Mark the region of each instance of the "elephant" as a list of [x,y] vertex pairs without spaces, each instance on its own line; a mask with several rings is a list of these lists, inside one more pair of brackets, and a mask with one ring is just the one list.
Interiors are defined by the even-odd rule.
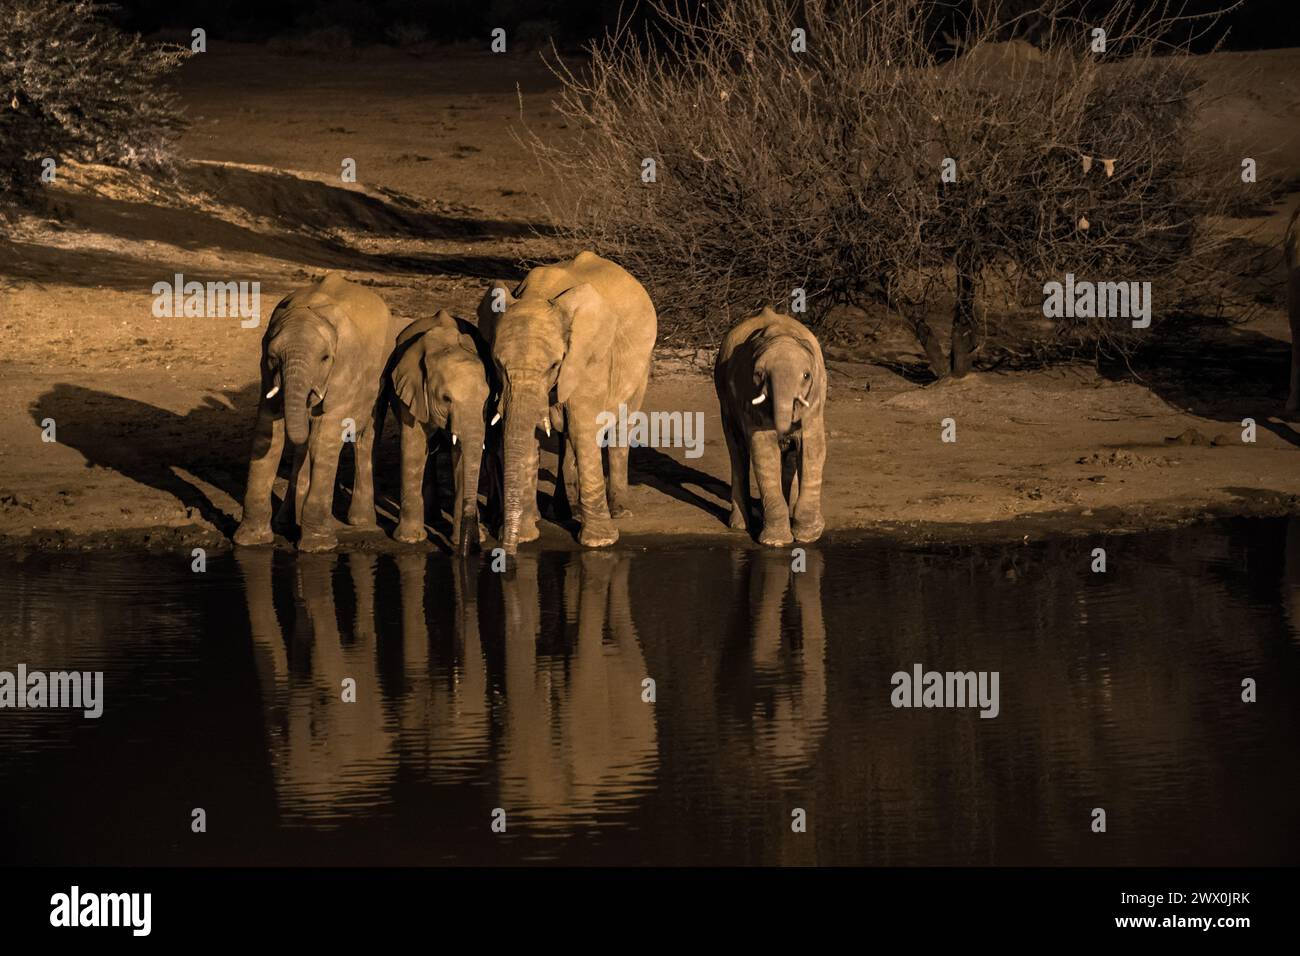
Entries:
[[1284,411],[1290,416],[1300,411],[1300,208],[1298,208],[1290,220],[1285,238],[1285,263],[1287,271],[1287,304],[1292,344],[1289,394]]
[[717,356],[714,376],[731,463],[732,509],[729,522],[731,529],[748,529],[751,462],[761,496],[763,525],[758,541],[770,547],[817,540],[824,529],[820,500],[826,444],[823,416],[826,391],[826,372],[820,345],[811,331],[794,318],[774,312],[770,307],[739,323],[725,335]]
[[425,541],[425,508],[423,485],[431,435],[444,431],[449,437],[457,495],[452,509],[453,519],[452,544],[463,555],[479,546],[478,497],[481,464],[488,452],[487,419],[490,395],[495,394],[494,373],[489,350],[475,326],[440,309],[433,318],[415,321],[400,333],[390,366],[391,397],[401,424],[402,473],[401,514],[394,536],[399,542],[416,543]]
[[576,462],[581,529],[579,541],[585,547],[611,546],[619,537],[612,519],[627,516],[628,447],[608,447],[608,486],[603,471],[600,413],[626,406],[629,414],[641,408],[658,327],[655,309],[643,286],[621,267],[586,250],[573,259],[532,269],[512,293],[502,282],[492,283],[478,306],[479,326],[490,347],[501,390],[495,414],[504,419],[502,444],[503,494],[502,549],[514,555],[519,543],[538,538],[536,500],[539,426],[549,435],[553,426],[564,433],[556,486],[561,493],[564,445]]
[[274,310],[262,342],[261,395],[248,473],[242,520],[233,538],[237,546],[271,543],[271,494],[286,436],[294,451],[288,490],[276,522],[284,529],[296,524],[300,531],[298,549],[306,552],[331,550],[337,543],[332,512],[338,458],[344,441],[355,437],[355,479],[348,519],[350,526],[375,528],[372,455],[377,431],[381,380],[398,332],[397,323],[379,296],[331,272],[319,281],[290,293]]

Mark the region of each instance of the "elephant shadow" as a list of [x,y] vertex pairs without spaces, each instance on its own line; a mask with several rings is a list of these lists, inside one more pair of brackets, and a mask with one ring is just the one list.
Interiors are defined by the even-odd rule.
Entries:
[[[632,447],[629,457],[629,486],[645,485],[679,501],[696,507],[725,524],[729,517],[729,508],[711,501],[687,487],[693,486],[729,502],[730,486],[727,482],[687,465],[656,449],[648,447]],[[576,539],[581,527],[573,512],[573,504],[578,498],[572,472],[572,462],[566,457],[563,463],[564,487],[557,482],[556,466],[559,443],[564,439],[558,435],[541,440],[542,463],[538,475],[537,506],[543,519],[561,528]]]
[[724,501],[729,501],[730,487],[729,482],[692,467],[654,448],[641,447],[630,449],[629,485],[644,484],[670,497],[696,507],[726,524],[729,518],[729,508],[703,497],[687,487],[693,486]]
[[[199,516],[229,538],[234,533],[239,519],[213,500],[206,486],[230,496],[238,505],[242,505],[250,442],[259,399],[259,383],[207,393],[198,406],[183,414],[136,399],[67,383],[57,383],[33,402],[29,412],[37,424],[53,418],[58,442],[79,451],[85,459],[87,468],[107,468],[141,484],[172,495],[190,514]],[[346,448],[340,465],[334,508],[335,517],[345,515],[354,471],[351,446]],[[391,526],[398,507],[395,488],[376,484],[376,502],[380,522]],[[281,460],[281,475],[287,479],[290,455]]]

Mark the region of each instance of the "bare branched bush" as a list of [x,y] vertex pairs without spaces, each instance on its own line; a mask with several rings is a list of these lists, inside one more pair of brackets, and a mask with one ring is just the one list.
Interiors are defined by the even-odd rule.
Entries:
[[[620,260],[646,282],[661,313],[662,339],[712,342],[729,324],[767,302],[790,304],[794,288],[807,291],[808,322],[816,327],[836,304],[886,310],[913,332],[935,374],[965,374],[976,356],[1049,356],[1081,348],[1126,347],[1135,334],[1126,318],[1043,319],[1043,284],[1071,273],[1083,280],[1153,282],[1157,319],[1199,308],[1219,290],[1227,238],[1216,225],[1231,200],[1236,174],[1193,134],[1200,81],[1188,46],[1214,25],[1214,18],[1188,18],[1147,2],[1121,2],[1098,20],[1070,16],[1063,0],[1048,0],[1032,11],[1035,45],[1016,38],[1018,16],[1005,17],[997,3],[980,4],[958,39],[934,36],[922,0],[720,0],[706,10],[660,4],[658,32],[645,36],[617,28],[592,46],[587,68],[553,67],[564,85],[556,106],[577,134],[561,143],[532,136],[530,145],[565,189],[554,215],[570,239]],[[932,322],[951,314],[951,343],[947,355]]]
[[30,204],[39,194],[43,160],[65,158],[126,166],[160,167],[166,164],[172,143],[184,124],[176,98],[162,84],[189,54],[183,47],[152,45],[122,32],[100,17],[107,7],[95,2],[52,3],[47,0],[7,0],[0,21],[0,206]]

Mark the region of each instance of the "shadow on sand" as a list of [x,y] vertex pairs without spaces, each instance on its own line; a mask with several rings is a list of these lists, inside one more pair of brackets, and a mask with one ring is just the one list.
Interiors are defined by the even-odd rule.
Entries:
[[1133,357],[1130,370],[1121,364],[1102,367],[1102,373],[1114,380],[1130,380],[1133,374],[1159,398],[1192,414],[1239,428],[1243,419],[1252,417],[1260,429],[1270,431],[1292,445],[1300,447],[1300,430],[1281,418],[1289,384],[1291,344],[1250,329],[1224,329],[1197,333],[1162,334]]
[[[142,401],[61,382],[39,397],[29,409],[35,423],[54,418],[59,442],[82,453],[89,467],[109,468],[136,482],[170,494],[229,538],[238,526],[238,512],[227,513],[210,498],[203,484],[227,494],[242,506],[249,448],[258,400],[258,384],[205,396],[199,406],[182,415]],[[376,502],[380,525],[389,530],[398,507],[396,489],[381,478],[396,475],[396,431],[390,423],[376,476]],[[345,450],[338,473],[334,510],[335,518],[344,518],[350,498],[354,465],[351,450]],[[280,475],[287,479],[290,456],[282,458]],[[445,528],[435,523],[435,530],[448,531],[451,525],[444,520]]]
[[[110,248],[0,240],[0,278],[146,292],[154,283],[178,270],[201,280],[229,278],[198,262],[161,259],[160,246],[187,251],[263,257],[310,269],[339,269],[383,273],[519,279],[525,272],[518,256],[458,250],[427,249],[428,244],[472,245],[554,234],[550,225],[447,214],[393,190],[348,188],[269,169],[194,162],[183,168],[173,182],[151,183],[148,198],[111,193],[95,186],[60,193],[54,206],[68,223],[94,236],[98,247],[104,238],[140,245],[140,257]],[[353,236],[382,241],[408,240],[403,248],[380,251],[356,246]]]

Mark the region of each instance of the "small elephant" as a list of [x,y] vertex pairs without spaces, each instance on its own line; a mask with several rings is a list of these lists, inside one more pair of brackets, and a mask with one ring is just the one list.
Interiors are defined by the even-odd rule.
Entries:
[[[568,261],[532,269],[513,292],[498,282],[489,288],[479,306],[479,328],[488,342],[502,388],[497,412],[504,420],[502,546],[507,554],[515,554],[519,542],[537,539],[536,485],[538,462],[538,427],[549,435],[552,427],[562,430],[570,457],[576,459],[581,526],[580,543],[590,548],[613,544],[619,536],[612,519],[630,514],[626,506],[629,448],[611,445],[608,449],[608,486],[602,469],[601,412],[639,411],[644,396],[657,329],[656,310],[641,284],[617,264],[585,251]],[[557,474],[557,497],[563,479]]]
[[375,527],[372,456],[377,429],[378,398],[386,363],[396,340],[397,326],[382,298],[332,272],[318,282],[292,292],[274,309],[263,339],[260,402],[249,467],[242,521],[233,538],[237,545],[266,544],[272,540],[271,494],[286,436],[293,447],[292,473],[277,523],[283,529],[298,525],[300,551],[328,551],[336,545],[332,509],[338,460],[344,441],[355,441],[355,480],[347,523],[360,527]]
[[714,376],[731,463],[732,507],[729,525],[734,529],[748,529],[751,462],[757,479],[762,505],[763,526],[758,541],[771,547],[817,540],[824,528],[820,502],[826,443],[823,419],[827,375],[820,346],[810,330],[790,316],[777,314],[769,307],[733,327],[724,338],[717,357]]
[[411,544],[426,540],[423,483],[431,436],[443,431],[450,438],[456,493],[453,514],[452,544],[463,555],[476,548],[480,542],[478,496],[481,463],[488,452],[487,443],[489,398],[496,392],[490,352],[475,326],[441,310],[431,319],[418,320],[399,334],[390,374],[394,402],[401,425],[402,472],[401,515],[394,538]]

